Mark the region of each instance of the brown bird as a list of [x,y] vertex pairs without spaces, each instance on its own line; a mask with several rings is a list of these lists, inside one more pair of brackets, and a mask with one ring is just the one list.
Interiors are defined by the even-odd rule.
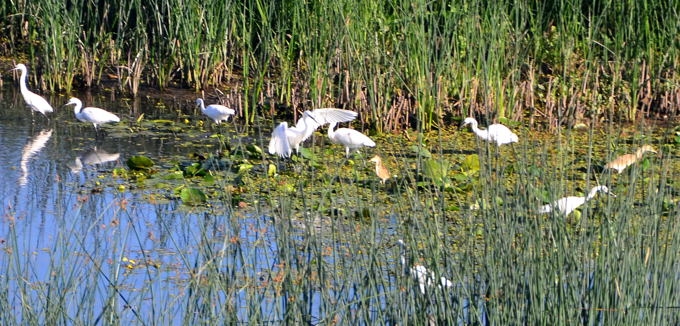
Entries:
[[633,154],[629,154],[621,155],[605,165],[605,169],[611,169],[616,170],[619,174],[627,167],[635,163],[641,159],[645,153],[649,152],[654,153],[658,153],[652,146],[648,145],[643,145]]
[[384,184],[386,180],[390,178],[390,174],[386,167],[383,165],[381,157],[377,155],[374,156],[374,157],[370,159],[370,161],[375,163],[375,172],[377,176],[381,179],[381,183]]

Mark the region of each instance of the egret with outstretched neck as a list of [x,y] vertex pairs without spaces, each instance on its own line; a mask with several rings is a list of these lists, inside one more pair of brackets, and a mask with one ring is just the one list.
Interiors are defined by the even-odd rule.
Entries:
[[490,125],[484,130],[478,129],[478,123],[473,117],[469,117],[464,120],[462,127],[470,124],[473,132],[481,139],[491,143],[494,143],[498,146],[518,142],[518,136],[505,126],[501,124],[494,124]]
[[304,112],[294,127],[288,127],[287,122],[282,122],[273,130],[269,145],[269,153],[278,155],[283,158],[291,156],[293,148],[298,154],[300,146],[305,140],[309,138],[318,127],[328,123],[347,122],[355,119],[358,115],[356,112],[342,109],[330,108],[323,108]]
[[332,142],[344,145],[346,153],[346,157],[349,157],[350,151],[358,149],[365,146],[368,147],[372,147],[376,146],[375,142],[367,136],[356,130],[348,128],[339,128],[335,131],[334,129],[337,124],[338,123],[334,122],[329,124],[328,131],[328,136]]
[[46,113],[52,113],[53,109],[51,105],[42,97],[28,90],[27,85],[27,67],[23,64],[17,64],[13,70],[21,70],[20,81],[20,90],[26,104],[31,108],[32,112],[39,112],[47,117]]
[[638,148],[634,154],[629,154],[621,155],[605,165],[605,169],[615,170],[619,174],[625,169],[629,166],[635,163],[641,159],[645,153],[649,152],[654,153],[658,153],[652,146],[648,145],[644,145]]
[[88,122],[93,124],[96,132],[98,129],[98,125],[106,123],[118,122],[120,121],[119,117],[114,114],[100,108],[92,107],[82,107],[82,102],[78,98],[72,97],[66,105],[75,105],[74,110],[75,117],[80,121],[84,122]]
[[567,216],[576,209],[587,202],[589,200],[595,197],[598,192],[606,193],[614,197],[617,197],[612,193],[610,192],[607,186],[601,185],[592,188],[586,197],[574,196],[570,196],[561,198],[550,204],[546,204],[539,208],[539,213],[545,214],[553,211],[554,210],[561,214]]
[[206,107],[202,98],[198,98],[196,101],[196,105],[200,107],[202,114],[208,117],[213,120],[216,124],[220,124],[223,120],[224,122],[228,121],[229,117],[235,115],[235,110],[227,107],[223,105],[215,104],[211,104]]

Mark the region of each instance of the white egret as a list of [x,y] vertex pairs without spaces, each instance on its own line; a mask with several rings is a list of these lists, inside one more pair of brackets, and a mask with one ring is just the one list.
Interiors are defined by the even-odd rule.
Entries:
[[78,98],[72,97],[66,105],[75,105],[74,110],[75,117],[80,121],[92,123],[97,131],[97,129],[99,124],[109,123],[114,122],[118,122],[120,121],[119,117],[114,114],[102,109],[94,107],[82,107],[82,102]]
[[227,107],[223,105],[215,104],[211,104],[206,107],[202,98],[196,99],[196,103],[201,109],[202,114],[208,117],[213,120],[216,124],[220,124],[221,120],[227,122],[229,117],[235,115],[235,110]]
[[20,81],[20,90],[23,97],[27,105],[34,111],[39,112],[46,117],[46,113],[52,113],[53,109],[51,105],[44,98],[39,95],[32,92],[27,88],[27,67],[23,64],[17,64],[13,70],[21,70]]
[[638,148],[634,154],[629,154],[621,155],[605,165],[606,169],[616,170],[620,174],[624,169],[640,160],[645,153],[649,152],[654,153],[658,153],[652,146],[648,145],[644,145]]
[[346,150],[346,157],[349,157],[350,151],[365,146],[369,147],[373,147],[377,144],[367,136],[356,130],[348,128],[339,128],[335,131],[334,129],[337,124],[336,122],[332,122],[329,126],[328,131],[328,136],[332,142],[344,145]]
[[473,117],[469,117],[464,120],[463,126],[470,124],[473,132],[480,138],[488,142],[494,143],[498,146],[518,142],[518,136],[505,126],[501,124],[493,124],[488,126],[486,130],[480,130],[478,127],[478,123]]
[[453,287],[453,282],[444,277],[440,277],[438,283],[435,273],[426,268],[425,266],[418,264],[411,265],[411,263],[406,257],[406,253],[407,247],[403,240],[399,239],[397,243],[401,248],[400,259],[402,265],[417,283],[422,294],[426,294],[426,288],[436,285],[439,289],[449,288]]
[[595,197],[598,192],[602,192],[610,195],[614,197],[616,196],[610,192],[607,186],[601,185],[592,188],[586,197],[574,196],[570,196],[561,198],[550,204],[543,205],[539,209],[539,213],[550,213],[555,209],[559,213],[563,214],[567,216],[576,209],[594,197]]
[[294,127],[289,127],[285,121],[281,123],[273,130],[269,145],[269,154],[277,154],[282,157],[289,157],[293,149],[298,153],[300,144],[310,137],[318,127],[327,123],[347,122],[353,120],[357,117],[358,113],[348,110],[332,108],[324,108],[308,111],[304,111],[301,118],[299,119]]
[[377,155],[374,156],[374,157],[369,160],[374,163],[375,163],[375,172],[377,176],[381,179],[381,183],[384,184],[390,177],[390,173],[389,171],[383,164],[381,157]]

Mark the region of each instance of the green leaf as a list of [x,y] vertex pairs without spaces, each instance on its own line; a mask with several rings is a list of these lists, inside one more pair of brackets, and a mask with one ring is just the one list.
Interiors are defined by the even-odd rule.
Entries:
[[246,150],[251,153],[256,154],[263,155],[263,150],[258,146],[253,144],[249,144],[246,146]]
[[420,156],[426,158],[430,158],[433,156],[432,155],[429,150],[428,150],[421,145],[414,145],[410,146],[411,150],[418,156]]
[[195,205],[200,204],[206,202],[207,198],[204,192],[199,189],[195,188],[183,188],[180,193],[180,197],[183,203],[189,205]]
[[473,173],[479,171],[480,167],[479,156],[476,154],[471,154],[466,156],[462,163],[462,170],[468,173]]
[[133,170],[147,170],[153,166],[154,164],[153,160],[145,156],[131,156],[126,162],[128,167]]
[[243,163],[240,164],[238,170],[238,174],[241,175],[248,173],[254,166],[252,164],[243,162],[245,163]]
[[446,187],[450,186],[450,181],[448,177],[449,164],[447,161],[431,159],[427,159],[424,164],[424,175],[432,180],[433,184]]
[[276,165],[270,163],[268,166],[267,174],[270,178],[271,177],[277,174],[277,169]]
[[310,149],[306,148],[300,148],[299,152],[302,157],[308,160],[316,161],[318,158]]

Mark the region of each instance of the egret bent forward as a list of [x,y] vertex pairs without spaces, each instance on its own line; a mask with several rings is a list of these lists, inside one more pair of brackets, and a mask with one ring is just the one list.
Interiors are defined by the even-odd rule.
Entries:
[[23,97],[26,103],[32,111],[40,112],[42,114],[46,117],[46,113],[52,113],[53,109],[51,105],[44,98],[39,95],[32,92],[27,88],[27,67],[23,64],[17,64],[13,70],[21,70],[20,81],[20,90]]
[[328,128],[328,136],[332,142],[344,145],[346,152],[346,157],[349,157],[350,151],[353,150],[358,149],[364,146],[371,147],[376,146],[375,142],[367,136],[356,130],[348,128],[339,128],[335,131],[334,129],[337,124],[336,122],[331,122]]
[[328,123],[346,122],[353,120],[357,117],[358,113],[348,110],[332,108],[324,108],[308,111],[304,111],[301,118],[299,119],[294,127],[288,127],[287,122],[282,122],[273,130],[269,145],[269,153],[278,155],[283,158],[290,156],[293,149],[298,153],[301,143],[308,139],[318,127]]
[[221,120],[222,121],[226,122],[230,116],[235,115],[235,110],[227,107],[223,105],[215,104],[211,104],[206,107],[202,98],[196,99],[196,103],[201,109],[202,114],[208,117],[213,120],[216,124],[220,124]]
[[601,185],[592,188],[586,197],[574,196],[570,196],[561,198],[550,204],[546,204],[539,208],[539,213],[546,214],[544,213],[549,213],[555,210],[559,213],[563,214],[567,216],[577,208],[584,204],[589,200],[595,197],[598,192],[602,192],[610,195],[616,197],[614,194],[610,192],[607,186]]
[[114,114],[102,109],[94,107],[82,107],[82,102],[78,98],[72,97],[66,105],[75,105],[74,110],[75,117],[80,121],[84,122],[88,122],[93,124],[96,131],[97,131],[98,125],[106,123],[116,122],[120,121],[119,117]]
[[491,143],[494,143],[498,146],[518,142],[518,136],[505,126],[501,124],[493,124],[488,126],[486,130],[482,130],[478,128],[478,123],[473,117],[469,117],[464,120],[462,127],[470,124],[473,132],[481,139]]

